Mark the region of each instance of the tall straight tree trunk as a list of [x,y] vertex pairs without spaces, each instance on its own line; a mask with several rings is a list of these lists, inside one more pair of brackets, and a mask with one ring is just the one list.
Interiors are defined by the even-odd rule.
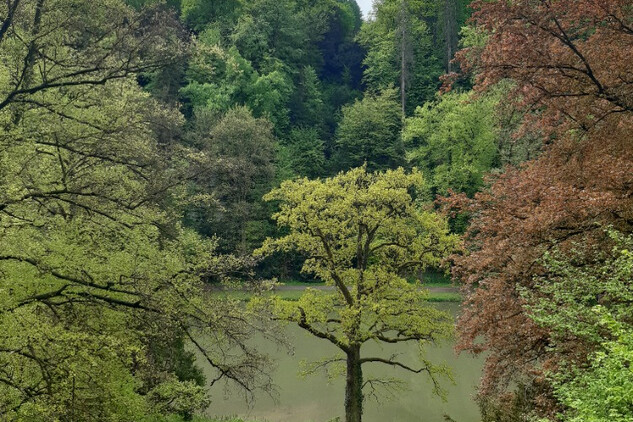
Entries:
[[458,36],[457,29],[457,7],[456,0],[445,0],[445,6],[443,15],[445,40],[446,56],[446,73],[452,73],[452,66],[451,62],[454,54],[457,48],[457,40]]
[[356,345],[351,347],[347,354],[347,370],[345,396],[345,422],[361,422],[362,416],[363,397],[362,390],[363,379],[362,372],[360,352],[360,345]]
[[401,103],[402,115],[405,116],[406,112],[406,66],[405,62],[406,58],[405,43],[404,38],[406,34],[405,29],[403,25],[402,34],[403,38],[401,52],[401,64],[402,62],[401,69]]
[[402,116],[405,116],[406,112],[406,94],[407,68],[407,11],[407,4],[406,0],[402,0],[401,5],[400,18],[401,44],[400,42],[401,58],[400,83]]

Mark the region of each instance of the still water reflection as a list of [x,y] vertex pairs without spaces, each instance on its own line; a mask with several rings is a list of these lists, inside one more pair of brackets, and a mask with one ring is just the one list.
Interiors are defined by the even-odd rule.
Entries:
[[[326,341],[315,339],[296,326],[288,326],[288,334],[295,344],[294,356],[261,339],[260,349],[277,356],[278,366],[273,376],[279,393],[276,401],[262,393],[258,396],[256,402],[248,406],[238,392],[226,391],[222,386],[212,392],[213,402],[208,411],[209,416],[221,416],[234,415],[251,420],[277,422],[325,422],[343,414],[343,402],[344,394],[343,379],[339,378],[332,382],[322,373],[304,378],[299,376],[301,360],[317,360],[336,354],[337,349]],[[480,420],[477,407],[472,398],[481,373],[482,360],[464,355],[457,357],[452,349],[453,343],[430,348],[426,356],[434,363],[445,362],[452,370],[456,385],[446,382],[442,383],[448,392],[447,402],[443,401],[432,393],[432,387],[428,378],[423,374],[413,374],[380,365],[364,365],[365,378],[376,376],[398,377],[405,381],[408,389],[396,392],[392,399],[386,398],[378,402],[369,399],[365,405],[363,422],[444,422],[446,415],[458,422],[476,422]],[[401,345],[382,348],[376,344],[369,344],[365,350],[364,356],[381,351],[383,357],[398,352],[402,360],[414,362],[418,352],[416,345]],[[458,311],[458,304],[438,304],[442,308],[448,310],[455,316]]]

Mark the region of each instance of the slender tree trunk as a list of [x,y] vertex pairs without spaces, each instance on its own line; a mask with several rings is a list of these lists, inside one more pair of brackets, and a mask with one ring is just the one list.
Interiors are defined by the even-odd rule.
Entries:
[[455,0],[445,0],[444,21],[444,26],[446,54],[446,69],[447,73],[451,73],[453,71],[451,62],[457,46],[458,31],[457,24],[457,5]]
[[405,116],[406,112],[406,93],[407,67],[407,31],[406,33],[407,25],[407,4],[406,0],[403,0],[401,4],[400,19],[401,41],[400,45],[401,49],[401,60],[400,81],[401,103],[402,115]]
[[403,26],[402,35],[403,39],[402,43],[401,54],[401,85],[401,107],[403,117],[406,113],[406,58],[405,43],[404,38],[406,34]]
[[363,401],[362,387],[363,381],[360,352],[360,344],[352,347],[347,353],[347,373],[346,380],[345,403],[345,422],[361,422]]

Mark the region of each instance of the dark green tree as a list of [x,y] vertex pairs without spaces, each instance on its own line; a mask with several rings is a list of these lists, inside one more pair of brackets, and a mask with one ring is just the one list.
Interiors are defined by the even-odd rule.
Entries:
[[281,158],[289,168],[286,179],[291,178],[296,175],[304,177],[315,178],[323,176],[326,172],[326,166],[324,148],[324,143],[320,137],[317,130],[310,128],[306,129],[302,128],[293,129],[287,139],[283,141]]
[[224,32],[229,30],[233,26],[240,15],[243,2],[242,0],[180,0],[182,18],[189,27],[198,32],[202,31],[210,26],[216,26],[222,29]]
[[336,133],[335,164],[337,170],[345,170],[362,165],[366,163],[370,171],[381,170],[397,167],[405,163],[405,152],[401,137],[402,117],[395,90],[387,90],[377,95],[369,95],[351,105],[343,107],[342,114],[342,119]]
[[268,218],[262,207],[261,197],[271,186],[275,168],[276,141],[269,121],[263,118],[255,118],[247,107],[235,107],[219,117],[211,112],[201,110],[196,117],[196,128],[192,135],[192,142],[207,155],[208,159],[203,175],[199,177],[194,188],[204,206],[192,208],[189,213],[189,220],[201,232],[210,236],[218,236],[222,250],[244,254],[250,253],[254,247],[266,234],[257,232]]

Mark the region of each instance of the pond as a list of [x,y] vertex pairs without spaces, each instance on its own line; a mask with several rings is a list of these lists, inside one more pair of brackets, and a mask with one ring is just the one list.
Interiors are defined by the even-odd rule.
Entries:
[[[296,326],[289,325],[287,329],[294,346],[294,356],[261,339],[259,349],[275,355],[278,365],[273,375],[278,388],[278,395],[275,400],[263,393],[259,394],[254,403],[247,405],[238,391],[227,391],[223,385],[212,391],[213,402],[207,412],[209,416],[237,416],[249,420],[276,422],[326,422],[343,414],[344,386],[341,376],[331,383],[323,372],[306,377],[300,377],[300,364],[302,360],[314,361],[336,354],[337,349],[326,341],[314,338]],[[448,392],[446,403],[433,394],[430,380],[423,374],[414,374],[377,364],[368,364],[364,366],[365,379],[372,376],[397,377],[406,382],[406,390],[396,391],[391,398],[385,396],[379,403],[372,399],[366,399],[363,422],[412,422],[416,421],[435,422],[446,421],[444,414],[458,422],[476,422],[480,420],[478,409],[472,398],[481,373],[483,360],[464,355],[456,356],[453,350],[454,343],[428,348],[427,358],[437,364],[444,362],[452,369],[455,385],[447,381],[442,384]],[[418,350],[414,344],[381,346],[373,343],[367,345],[363,355],[380,352],[386,358],[397,352],[403,361],[415,362]],[[437,304],[442,308],[457,316],[458,304]]]

